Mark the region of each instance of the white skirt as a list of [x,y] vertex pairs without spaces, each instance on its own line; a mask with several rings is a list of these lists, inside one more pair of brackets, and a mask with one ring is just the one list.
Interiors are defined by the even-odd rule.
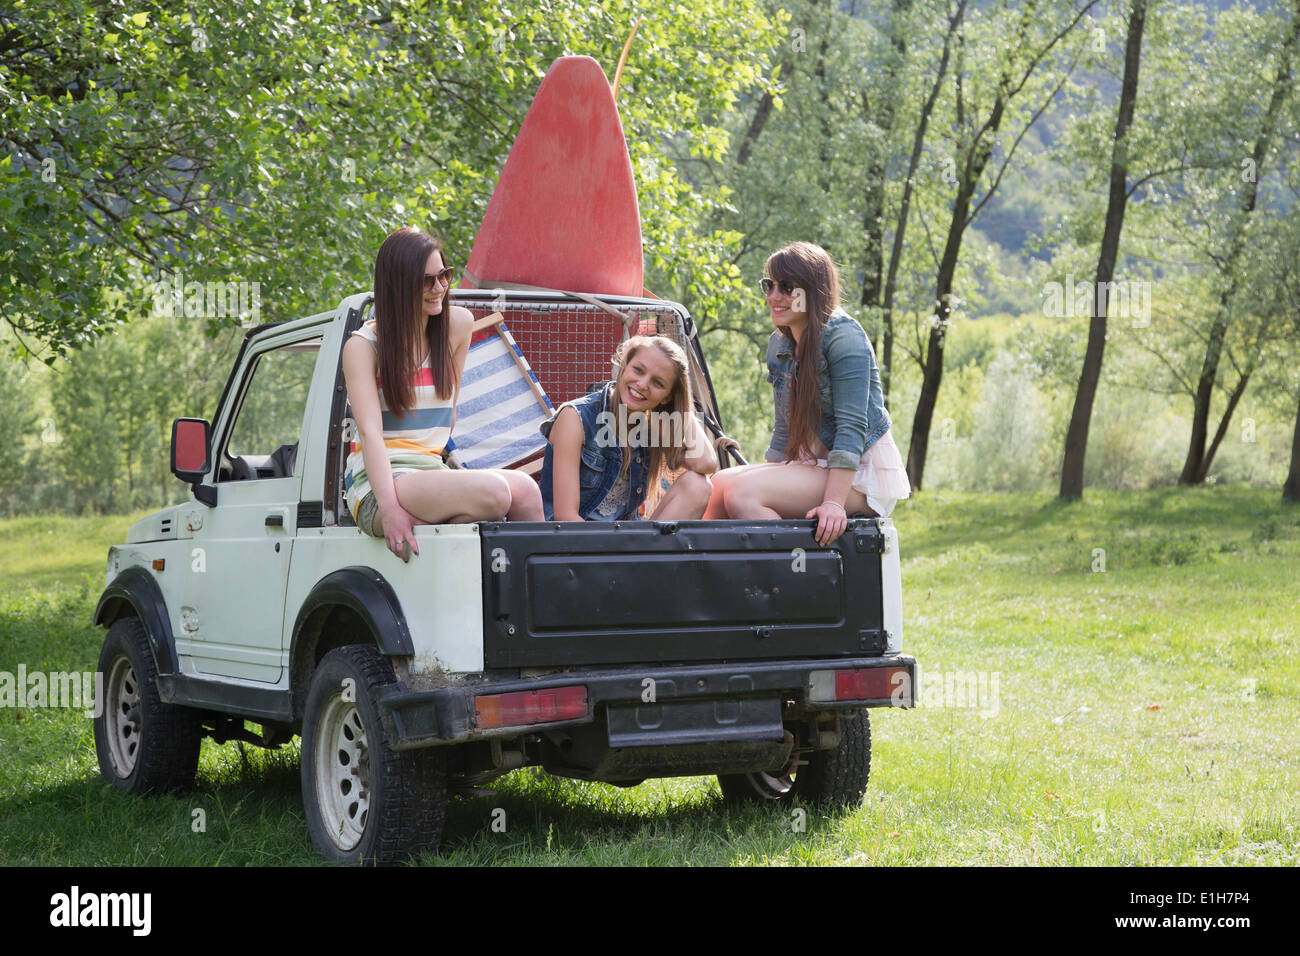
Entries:
[[[851,487],[864,495],[869,507],[881,517],[889,517],[898,501],[910,497],[911,487],[901,455],[892,437],[892,430],[887,430],[862,456]],[[823,468],[829,468],[825,457],[803,462],[814,463]]]

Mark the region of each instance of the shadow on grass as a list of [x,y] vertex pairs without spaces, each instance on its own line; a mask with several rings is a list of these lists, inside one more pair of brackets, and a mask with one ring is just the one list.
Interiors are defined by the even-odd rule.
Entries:
[[[0,864],[106,866],[321,865],[310,842],[301,799],[299,752],[296,744],[271,752],[206,742],[194,789],[182,793],[143,797],[118,792],[85,766],[77,779],[0,799]],[[458,796],[449,801],[440,853],[414,862],[430,865],[525,865],[536,863],[620,865],[735,864],[798,855],[807,835],[793,831],[789,809],[772,807],[726,808],[711,777],[653,780],[629,789],[563,779],[530,768],[499,780],[489,795]],[[831,817],[809,808],[810,829]]]
[[[453,864],[690,865],[730,865],[804,858],[840,828],[847,816],[816,808],[725,805],[713,777],[655,779],[629,789],[551,776],[534,767],[500,780],[493,796],[457,799],[449,807],[442,851],[442,861]],[[436,858],[424,857],[422,863],[437,862]]]
[[303,864],[315,862],[302,813],[296,753],[274,752],[240,768],[241,757],[232,744],[222,748],[214,765],[206,743],[204,761],[193,789],[178,793],[144,797],[120,792],[105,782],[96,769],[85,769],[77,779],[0,799],[0,860],[11,865],[78,865],[82,866]]

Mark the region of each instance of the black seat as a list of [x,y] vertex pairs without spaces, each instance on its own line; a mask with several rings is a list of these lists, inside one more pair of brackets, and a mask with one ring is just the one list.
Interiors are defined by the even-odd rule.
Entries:
[[297,443],[280,446],[269,458],[269,463],[273,470],[273,477],[289,477],[293,476],[296,459]]

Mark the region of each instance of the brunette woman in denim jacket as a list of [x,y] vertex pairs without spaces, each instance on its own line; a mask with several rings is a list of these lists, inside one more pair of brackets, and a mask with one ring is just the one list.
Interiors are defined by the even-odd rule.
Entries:
[[[718,469],[717,455],[694,415],[686,355],[674,341],[660,336],[636,336],[622,343],[614,359],[616,379],[583,398],[563,404],[552,419],[540,427],[548,442],[539,481],[546,520],[626,520],[638,518],[641,505],[649,499],[654,520],[699,519],[710,498],[709,475]],[[680,472],[661,495],[661,478]]]
[[774,327],[767,350],[768,377],[774,388],[775,424],[765,463],[724,470],[713,477],[714,491],[704,517],[742,519],[815,518],[817,543],[826,546],[845,532],[848,514],[888,516],[897,501],[911,495],[905,468],[890,431],[891,422],[884,405],[879,371],[871,344],[860,324],[839,308],[840,284],[836,267],[824,249],[811,243],[795,242],[769,256],[761,283]]

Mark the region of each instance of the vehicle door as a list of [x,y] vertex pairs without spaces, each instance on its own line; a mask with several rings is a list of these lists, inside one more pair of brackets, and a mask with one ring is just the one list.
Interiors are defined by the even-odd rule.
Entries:
[[321,328],[312,327],[261,340],[245,351],[229,410],[214,426],[212,449],[216,470],[217,507],[194,509],[187,533],[193,538],[183,603],[173,610],[173,627],[182,671],[273,684],[280,680],[287,666],[282,641],[286,584],[296,531],[302,472],[297,453],[322,338]]

